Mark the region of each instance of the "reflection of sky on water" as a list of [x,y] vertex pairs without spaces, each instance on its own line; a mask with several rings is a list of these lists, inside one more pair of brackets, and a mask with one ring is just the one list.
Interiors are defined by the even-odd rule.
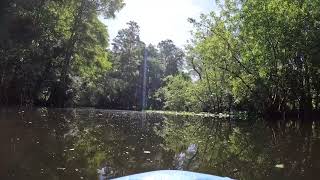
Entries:
[[195,144],[191,144],[191,146],[190,144],[185,152],[182,152],[177,155],[176,156],[176,160],[177,162],[175,168],[179,170],[189,170],[185,168],[189,168],[186,166],[191,163],[191,162],[195,156],[197,151],[197,145]]

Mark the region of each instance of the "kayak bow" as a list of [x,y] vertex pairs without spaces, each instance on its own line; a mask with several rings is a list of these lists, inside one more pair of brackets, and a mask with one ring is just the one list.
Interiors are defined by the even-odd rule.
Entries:
[[114,179],[115,180],[231,180],[230,178],[226,177],[222,177],[205,174],[192,172],[187,171],[169,170],[161,170],[159,171],[155,171],[144,173],[137,174],[123,177]]

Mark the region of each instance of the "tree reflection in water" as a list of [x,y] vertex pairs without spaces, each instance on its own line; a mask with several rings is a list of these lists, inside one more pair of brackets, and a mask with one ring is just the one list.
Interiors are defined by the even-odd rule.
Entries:
[[97,172],[100,179],[104,179],[142,172],[149,170],[156,170],[163,167],[168,167],[167,163],[173,160],[166,161],[166,158],[171,158],[171,153],[162,154],[163,151],[160,146],[162,140],[154,134],[152,126],[161,122],[161,117],[151,119],[146,115],[141,113],[125,112],[103,113],[93,121],[75,120],[72,126],[71,131],[68,136],[73,143],[75,150],[68,154],[68,160],[74,164],[82,164],[86,168],[82,168],[86,175],[87,180],[97,178]]
[[88,109],[39,109],[24,112],[15,110],[1,111],[0,116],[0,174],[0,179],[14,180],[18,179],[47,180],[66,179],[70,180],[81,179],[103,179],[162,169],[177,169],[194,171],[241,179],[314,179],[320,176],[320,127],[319,122],[280,121],[267,123],[262,120],[248,121],[221,119],[197,116],[187,116],[148,114],[118,111],[107,111]]
[[[303,178],[312,179],[319,175],[320,165],[320,159],[318,154],[320,146],[319,133],[319,123],[304,123],[297,121],[290,121],[274,123],[264,123],[261,120],[253,122],[238,122],[235,127],[230,126],[229,120],[224,119],[188,118],[176,119],[167,119],[163,128],[156,133],[164,139],[164,147],[169,151],[175,152],[176,158],[177,169],[181,169],[195,171],[232,177],[238,179],[299,179]],[[190,147],[198,147],[193,157],[184,152],[186,148],[190,149]]]

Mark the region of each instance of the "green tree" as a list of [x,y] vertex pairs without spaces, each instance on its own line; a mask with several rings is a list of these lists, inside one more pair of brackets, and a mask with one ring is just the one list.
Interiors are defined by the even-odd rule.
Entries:
[[145,45],[140,39],[140,32],[138,24],[135,22],[131,21],[127,23],[128,27],[119,31],[112,44],[112,61],[113,67],[112,72],[108,73],[104,78],[107,88],[104,95],[105,96],[102,101],[103,105],[109,108],[130,109],[139,109],[141,104],[142,78],[142,70],[143,54]]
[[162,109],[163,105],[163,104],[156,96],[156,92],[161,88],[163,84],[164,72],[165,68],[163,63],[160,60],[159,53],[158,49],[154,46],[150,44],[147,48],[147,92],[148,100],[147,104],[150,109]]
[[[310,112],[315,106],[315,97],[318,95],[312,93],[318,91],[312,86],[317,75],[310,73],[318,70],[318,64],[311,60],[317,55],[319,32],[317,23],[320,17],[316,10],[320,1],[282,1],[272,0],[268,1],[246,1],[243,5],[242,18],[243,16],[242,36],[251,38],[246,38],[246,44],[247,48],[243,50],[243,55],[254,60],[258,66],[257,68],[261,78],[260,78],[268,89],[266,101],[271,111],[277,111],[296,110]],[[255,53],[250,53],[249,48],[253,49]]]
[[188,20],[195,25],[194,37],[187,49],[187,63],[192,72],[198,79],[194,84],[202,90],[195,94],[205,103],[209,105],[209,109],[218,112],[234,107],[263,113],[286,112],[298,111],[307,113],[319,107],[318,83],[317,79],[319,67],[318,59],[319,41],[318,21],[320,16],[316,9],[320,1],[280,1],[276,0],[260,1],[245,1],[231,0],[221,2],[219,15],[213,12],[209,15],[202,15],[199,22],[192,19]]
[[184,54],[182,50],[175,45],[172,40],[163,40],[165,41],[161,41],[158,45],[160,58],[160,61],[164,64],[165,68],[165,76],[174,75],[176,75],[182,67],[183,63]]
[[[103,15],[107,18],[114,17],[116,11],[122,8],[123,4],[122,0],[114,0],[92,1],[82,0],[80,1],[69,1],[70,4],[67,4],[66,8],[68,8],[72,11],[70,13],[66,13],[66,17],[62,19],[61,29],[64,33],[65,39],[64,46],[64,50],[61,55],[63,61],[61,71],[61,80],[54,89],[52,97],[56,97],[50,101],[59,106],[64,106],[66,96],[67,96],[71,89],[67,86],[70,85],[70,71],[76,68],[81,73],[86,73],[86,75],[93,75],[99,68],[103,69],[108,67],[106,48],[108,44],[107,31],[98,19],[98,15]],[[85,63],[85,66],[78,66]]]
[[188,75],[184,74],[179,74],[181,75],[173,76],[168,76],[165,81],[166,85],[159,90],[156,95],[160,99],[164,101],[164,108],[168,110],[183,111],[201,111],[201,104],[198,100],[194,94],[194,85]]
[[108,41],[107,31],[104,25],[98,20],[98,16],[103,14],[106,18],[114,17],[114,13],[120,9],[124,4],[121,0],[88,1],[84,0],[80,1],[56,1],[17,0],[8,2],[4,8],[3,15],[1,19],[1,27],[0,58],[1,67],[0,80],[1,78],[0,90],[1,104],[28,104],[62,106],[74,104],[75,97],[79,95],[74,87],[75,80],[80,79],[82,83],[97,78],[101,73],[110,68],[107,51]]

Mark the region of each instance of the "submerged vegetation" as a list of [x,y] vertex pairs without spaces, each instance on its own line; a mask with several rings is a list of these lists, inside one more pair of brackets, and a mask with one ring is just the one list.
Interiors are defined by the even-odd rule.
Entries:
[[[291,112],[310,113],[320,109],[320,19],[320,0],[232,0],[216,1],[220,11],[201,16],[200,20],[188,19],[194,26],[193,37],[186,46],[185,51],[178,47],[170,40],[165,40],[156,45],[146,45],[140,38],[139,25],[132,21],[127,23],[127,27],[119,31],[110,48],[107,27],[99,21],[99,17],[112,18],[125,5],[122,0],[41,0],[6,0],[1,2],[0,31],[0,105],[30,105],[54,107],[89,106],[102,108],[136,110],[141,109],[143,71],[147,73],[147,109],[162,110],[222,113],[237,110],[264,113]],[[145,54],[147,58],[147,68],[143,69],[143,61]]]

